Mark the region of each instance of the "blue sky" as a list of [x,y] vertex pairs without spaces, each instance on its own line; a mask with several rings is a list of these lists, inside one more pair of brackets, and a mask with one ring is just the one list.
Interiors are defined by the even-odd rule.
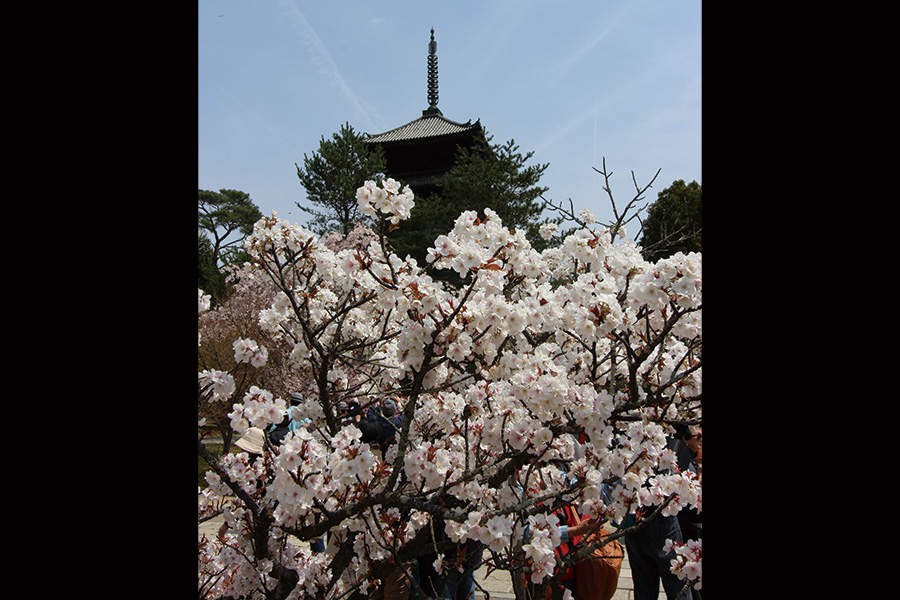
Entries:
[[303,224],[307,217],[295,204],[307,202],[294,167],[318,149],[321,136],[329,138],[347,121],[357,131],[378,134],[418,118],[427,106],[427,54],[431,27],[436,34],[439,76],[439,107],[446,118],[460,122],[479,120],[497,144],[514,139],[522,152],[535,152],[528,164],[550,163],[540,183],[550,188],[544,197],[556,202],[572,200],[577,211],[588,207],[604,222],[612,214],[601,176],[592,171],[605,157],[614,196],[620,207],[634,196],[633,172],[639,184],[647,184],[659,168],[661,173],[645,197],[650,200],[677,179],[702,182],[701,109],[701,1],[695,0],[330,0],[198,0],[198,188],[210,190],[229,188],[247,192],[262,212]]

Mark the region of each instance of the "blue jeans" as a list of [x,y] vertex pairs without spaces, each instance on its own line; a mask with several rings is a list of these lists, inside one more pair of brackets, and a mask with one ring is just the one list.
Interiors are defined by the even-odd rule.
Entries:
[[634,600],[654,600],[658,598],[660,581],[663,586],[668,600],[692,600],[690,587],[681,595],[677,595],[687,582],[671,573],[671,560],[675,557],[674,552],[665,553],[663,549],[666,539],[679,542],[683,541],[677,517],[660,515],[641,530],[627,535],[624,539],[633,578],[634,592]]
[[474,573],[463,574],[458,572],[455,568],[451,568],[446,580],[444,591],[444,597],[453,600],[473,600],[475,589]]

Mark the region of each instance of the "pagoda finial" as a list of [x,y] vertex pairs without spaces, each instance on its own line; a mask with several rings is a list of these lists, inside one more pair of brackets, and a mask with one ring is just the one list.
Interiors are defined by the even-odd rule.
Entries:
[[437,110],[438,98],[438,79],[437,58],[436,49],[437,45],[434,36],[434,30],[432,26],[431,33],[431,38],[428,47],[428,84],[427,88],[428,94],[428,102],[429,104],[428,111]]

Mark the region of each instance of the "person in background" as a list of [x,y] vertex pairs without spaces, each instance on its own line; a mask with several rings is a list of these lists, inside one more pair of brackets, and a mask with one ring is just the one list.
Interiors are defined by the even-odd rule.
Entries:
[[[566,505],[561,509],[555,512],[559,521],[560,543],[555,550],[559,560],[570,552],[579,541],[582,536],[597,528],[600,523],[594,518],[582,519],[570,505]],[[551,600],[562,600],[567,589],[574,596],[576,592],[575,581],[575,570],[571,565],[559,576],[558,585],[551,585]]]
[[[403,419],[401,414],[397,414],[395,401],[391,399],[385,399],[382,403],[376,404],[370,407],[361,421],[357,425],[364,431],[363,441],[369,442],[366,434],[368,429],[375,432],[377,427],[377,433],[372,434],[383,455],[387,455],[387,450],[396,440],[396,434],[403,426]],[[368,422],[364,426],[362,422]]]
[[[674,557],[674,550],[667,553],[663,550],[668,539],[681,543],[683,539],[677,516],[658,514],[640,529],[633,529],[623,537],[631,570],[634,589],[633,594],[634,600],[657,600],[661,582],[668,600],[693,600],[692,591],[689,586],[686,590],[684,582],[671,572],[671,561]],[[644,517],[649,515],[653,508],[641,507],[635,520],[635,525],[639,525]]]
[[[254,465],[259,458],[263,455],[265,448],[265,440],[266,434],[264,430],[256,427],[250,427],[245,434],[235,442],[235,446],[249,454],[249,464]],[[261,479],[256,482],[257,491],[261,489],[265,486]]]
[[352,399],[349,403],[341,402],[341,416],[345,423],[354,425],[358,424],[362,417],[362,411],[358,402]]
[[292,393],[290,400],[290,406],[286,409],[284,417],[280,423],[271,425],[268,431],[269,439],[276,448],[281,445],[288,433],[294,432],[308,424],[310,420],[298,421],[294,420],[291,414],[294,407],[299,405],[304,401],[302,397],[299,393]]
[[682,424],[672,425],[675,431],[673,436],[668,439],[667,443],[667,447],[676,453],[678,469],[682,471],[689,470],[696,472],[696,459],[702,447],[702,438],[701,431],[699,426],[689,426]]
[[[373,454],[381,461],[390,447],[396,440],[396,433],[402,424],[402,419],[396,414],[396,405],[392,399],[387,399],[372,406],[363,414],[357,403],[347,404],[345,413],[361,432],[361,441],[370,445]],[[371,596],[371,600],[409,600],[412,583],[407,577],[404,569],[398,567],[387,575],[379,584]],[[406,565],[408,571],[412,571],[415,563],[414,561]]]
[[473,600],[475,593],[475,582],[474,573],[480,566],[483,560],[483,546],[480,541],[468,540],[458,548],[463,558],[462,562],[463,574],[456,569],[451,570],[447,577],[444,590],[444,597],[453,600]]
[[[702,432],[699,426],[693,426],[677,425],[675,429],[675,437],[683,449],[678,456],[678,467],[683,471],[696,472],[702,483],[702,476],[701,467],[697,459],[702,453]],[[695,508],[686,508],[678,514],[679,523],[684,541],[693,540],[698,540],[702,538],[702,517]]]
[[[661,582],[668,600],[694,600],[690,586],[685,589],[685,583],[671,572],[671,561],[674,557],[674,551],[665,552],[666,539],[683,544],[685,539],[681,526],[681,514],[688,511],[681,511],[680,515],[670,515],[658,514],[640,528],[631,530],[623,538],[631,569],[634,588],[633,600],[657,600]],[[667,448],[676,453],[676,468],[682,472],[690,469],[694,454],[684,438],[692,438],[689,427],[678,425],[675,429],[675,434],[667,440]],[[642,507],[634,518],[630,517],[626,520],[626,525],[640,525],[642,519],[650,516],[653,507]]]

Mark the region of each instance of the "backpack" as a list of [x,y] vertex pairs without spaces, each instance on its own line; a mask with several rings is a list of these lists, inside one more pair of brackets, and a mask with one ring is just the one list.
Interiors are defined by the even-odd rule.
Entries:
[[[613,540],[592,551],[589,559],[575,565],[576,600],[610,600],[617,590],[618,580],[622,563],[624,558],[624,548],[618,540]],[[593,544],[598,543],[611,533],[603,529],[585,535],[582,540],[582,544]]]

